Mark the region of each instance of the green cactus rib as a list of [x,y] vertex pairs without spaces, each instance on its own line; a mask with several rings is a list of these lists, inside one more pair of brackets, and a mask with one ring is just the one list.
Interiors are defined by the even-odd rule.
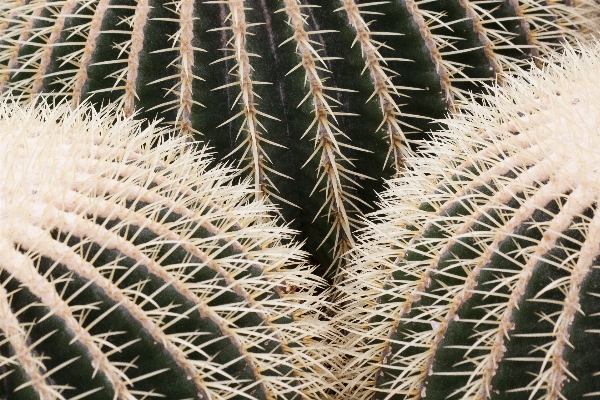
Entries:
[[119,116],[114,106],[95,113],[87,105],[71,111],[69,105],[20,108],[9,100],[0,104],[0,249],[0,397],[14,399],[138,399],[156,396],[173,399],[323,399],[330,388],[327,367],[322,360],[328,352],[318,345],[329,331],[317,322],[318,310],[326,304],[313,293],[321,283],[311,275],[298,244],[281,244],[290,241],[291,230],[277,227],[269,216],[273,209],[251,200],[252,190],[247,186],[231,184],[235,174],[222,167],[208,169],[207,151],[193,151],[185,138],[162,141],[163,132],[152,126],[142,131],[139,122]]
[[348,266],[339,301],[344,308],[335,323],[348,334],[339,343],[344,354],[350,355],[336,372],[347,388],[340,398],[358,399],[579,399],[600,396],[599,312],[600,220],[599,138],[600,98],[598,92],[600,61],[597,56],[600,47],[597,43],[578,51],[568,46],[564,54],[554,56],[541,71],[520,72],[477,102],[470,103],[446,122],[448,129],[437,133],[422,157],[408,158],[408,169],[400,178],[390,181],[390,187],[382,196],[382,209],[372,214],[372,221],[359,238]]
[[470,91],[480,90],[482,84],[538,55],[545,54],[563,42],[575,43],[596,26],[595,0],[543,1],[398,0],[373,2],[286,0],[220,0],[216,1],[182,0],[14,0],[4,2],[0,11],[0,90],[29,99],[42,94],[68,99],[75,105],[86,99],[96,104],[118,103],[128,115],[137,110],[140,118],[163,118],[172,129],[210,143],[218,160],[232,160],[252,178],[258,196],[279,205],[281,216],[297,230],[323,273],[354,245],[353,233],[363,212],[370,211],[384,180],[400,172],[411,141],[435,127],[429,122],[460,106]]

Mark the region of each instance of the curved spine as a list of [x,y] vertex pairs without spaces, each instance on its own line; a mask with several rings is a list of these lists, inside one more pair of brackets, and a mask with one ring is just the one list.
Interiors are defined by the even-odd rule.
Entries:
[[372,96],[378,95],[379,105],[383,114],[383,119],[380,126],[375,130],[379,130],[385,123],[389,145],[389,149],[386,160],[391,157],[396,174],[403,170],[403,159],[406,155],[407,147],[407,139],[401,127],[402,123],[399,118],[402,114],[399,106],[393,97],[401,95],[392,81],[392,77],[397,74],[387,66],[387,61],[411,61],[406,59],[394,59],[389,57],[385,58],[379,53],[378,48],[386,45],[373,39],[373,35],[382,36],[393,36],[395,32],[371,32],[367,24],[361,15],[361,9],[380,3],[366,3],[358,5],[354,0],[342,0],[343,8],[338,9],[346,12],[350,24],[356,31],[356,42],[361,46],[361,50],[365,59],[365,69],[368,69],[375,89]]

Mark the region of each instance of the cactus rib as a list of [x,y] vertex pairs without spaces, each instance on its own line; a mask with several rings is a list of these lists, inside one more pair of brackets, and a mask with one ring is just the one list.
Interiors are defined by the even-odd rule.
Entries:
[[46,383],[43,372],[40,367],[40,363],[32,351],[35,347],[35,343],[31,344],[27,343],[27,327],[21,324],[15,314],[10,308],[9,295],[4,287],[0,285],[0,330],[5,333],[5,339],[15,351],[13,357],[1,359],[0,364],[6,361],[18,363],[30,378],[34,385],[37,387],[40,399],[45,400],[56,398],[60,398],[58,395],[58,390],[51,385]]
[[289,18],[290,24],[294,29],[294,33],[292,37],[296,42],[297,52],[301,55],[302,59],[288,74],[297,68],[303,67],[305,71],[305,80],[308,84],[309,89],[306,95],[298,106],[308,99],[312,99],[315,118],[301,137],[305,136],[315,127],[314,150],[304,165],[310,162],[315,156],[320,156],[319,165],[319,177],[311,192],[317,190],[321,181],[326,181],[325,190],[326,201],[315,215],[315,219],[320,216],[323,209],[328,206],[327,217],[333,220],[331,227],[320,243],[319,248],[335,231],[336,243],[340,244],[334,250],[334,259],[336,259],[354,244],[351,228],[357,221],[348,213],[359,209],[356,203],[362,200],[349,192],[341,179],[353,182],[355,179],[351,170],[342,164],[353,164],[342,152],[342,148],[361,150],[349,144],[338,141],[335,136],[348,139],[347,135],[336,126],[337,116],[346,115],[342,112],[333,110],[335,106],[329,103],[339,103],[330,95],[326,94],[326,90],[334,93],[345,90],[343,89],[326,86],[318,71],[328,72],[325,60],[312,45],[308,35],[329,33],[325,31],[307,32],[304,27],[306,23],[306,16],[302,14],[297,0],[287,0],[285,10]]
[[371,32],[361,13],[366,13],[360,9],[380,4],[376,2],[357,5],[354,0],[342,0],[343,7],[335,11],[345,10],[350,24],[356,31],[356,37],[355,42],[359,43],[365,60],[365,69],[368,69],[375,90],[367,102],[374,96],[378,95],[379,105],[383,115],[383,120],[376,130],[378,132],[385,123],[389,144],[389,149],[386,157],[386,161],[392,158],[394,168],[397,174],[403,169],[402,164],[405,156],[407,139],[401,127],[403,123],[399,118],[402,114],[399,106],[393,97],[400,96],[398,89],[392,81],[392,77],[397,74],[387,66],[387,62],[411,61],[401,58],[382,57],[378,49],[386,44],[373,40],[372,35],[383,36],[391,36],[399,34],[395,32]]
[[[115,392],[115,397],[130,400],[136,399],[127,387],[128,380],[116,366],[109,362],[108,358],[101,349],[99,345],[88,332],[86,328],[82,327],[71,312],[68,304],[61,299],[53,284],[48,282],[40,275],[31,261],[4,240],[2,246],[4,256],[1,267],[9,273],[46,305],[52,309],[53,314],[62,319],[69,330],[73,332],[78,341],[85,346],[92,358],[92,364],[96,371],[106,376]],[[44,238],[36,232],[18,232],[22,237],[22,241],[16,244],[22,246],[30,241],[35,242],[43,242]],[[60,254],[57,259],[61,260]],[[61,367],[67,366],[63,363]]]
[[135,110],[136,84],[138,76],[139,62],[139,57],[143,47],[144,34],[144,30],[150,9],[149,0],[141,0],[136,3],[134,16],[132,18],[130,23],[131,29],[131,39],[121,44],[122,50],[128,54],[128,58],[122,71],[117,71],[117,76],[121,75],[124,76],[124,91],[122,100],[124,111],[127,116],[133,115]]
[[229,86],[239,86],[240,91],[234,102],[241,100],[241,111],[225,121],[220,125],[225,125],[243,116],[243,121],[237,134],[239,136],[244,130],[248,135],[234,151],[246,146],[239,164],[248,159],[248,166],[243,168],[252,171],[257,198],[261,198],[268,192],[266,185],[271,183],[265,172],[266,167],[264,163],[269,160],[262,147],[261,129],[265,130],[264,125],[258,121],[258,116],[277,120],[277,118],[256,109],[255,95],[253,86],[268,83],[252,80],[252,67],[250,61],[250,56],[256,56],[247,51],[246,46],[247,29],[257,24],[247,24],[243,1],[236,0],[223,2],[219,1],[211,1],[207,3],[222,3],[229,5],[229,12],[227,19],[232,25],[214,30],[222,30],[231,31],[232,35],[228,43],[231,47],[227,48],[234,54],[215,61],[220,62],[230,58],[236,61],[235,68],[238,80],[216,88],[212,90],[224,89]]

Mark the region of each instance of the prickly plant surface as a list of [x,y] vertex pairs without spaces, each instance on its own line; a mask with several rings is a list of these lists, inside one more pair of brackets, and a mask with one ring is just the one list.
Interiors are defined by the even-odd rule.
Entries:
[[209,170],[206,152],[190,150],[184,138],[161,141],[162,133],[152,126],[142,131],[138,122],[121,116],[113,107],[96,114],[87,106],[71,110],[66,103],[53,108],[17,107],[6,102],[0,103],[0,383],[0,399],[90,399],[127,400],[158,397],[169,399],[325,399],[328,372],[318,342],[327,332],[316,318],[323,301],[312,294],[318,283],[309,272],[297,244],[287,244],[292,231],[274,226],[271,217],[273,209],[253,200],[251,187],[232,184],[233,172],[221,167]]
[[351,0],[209,0],[5,0],[0,6],[0,91],[30,97],[43,93],[67,99],[75,105],[88,98],[95,103],[117,102],[129,115],[136,109],[146,118],[162,117],[174,129],[214,145],[218,159],[234,160],[251,177],[259,198],[265,196],[278,205],[285,220],[300,230],[314,259],[325,269],[354,244],[353,230],[359,223],[359,214],[369,209],[383,181],[401,170],[408,137],[431,129],[430,118],[441,118],[461,101],[468,91],[531,58],[548,52],[561,42],[572,42],[595,25],[596,0],[547,1],[543,0],[447,0],[425,1],[401,0],[366,2]]
[[348,388],[343,398],[362,399],[580,399],[600,396],[600,301],[600,91],[600,45],[596,44],[578,53],[571,49],[556,57],[540,71],[523,72],[484,97],[484,104],[473,103],[447,122],[449,129],[437,134],[429,150],[431,157],[409,159],[409,171],[392,182],[382,198],[382,209],[374,214],[355,251],[342,289],[344,310],[338,323],[346,332],[344,353],[351,356],[339,371]]

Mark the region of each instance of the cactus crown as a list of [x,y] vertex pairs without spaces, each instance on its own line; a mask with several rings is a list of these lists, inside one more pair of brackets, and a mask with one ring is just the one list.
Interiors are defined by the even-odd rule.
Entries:
[[232,185],[233,171],[222,167],[210,169],[206,151],[192,151],[184,138],[163,140],[163,132],[151,126],[144,130],[130,117],[122,117],[113,107],[97,112],[84,105],[72,110],[67,103],[52,107],[18,106],[9,100],[0,102],[0,308],[0,397],[15,399],[137,399],[160,395],[170,399],[284,399],[322,398],[329,385],[324,379],[329,373],[321,363],[322,352],[315,343],[324,334],[316,317],[323,300],[312,294],[319,283],[310,274],[298,245],[290,243],[291,230],[275,226],[270,216],[272,208],[250,199],[254,192],[246,185]]
[[234,158],[252,180],[258,195],[278,204],[283,218],[302,233],[310,253],[326,268],[354,243],[352,231],[361,223],[357,215],[369,209],[384,180],[401,170],[408,137],[431,129],[430,118],[440,118],[462,100],[468,91],[482,88],[479,83],[520,65],[532,56],[544,54],[563,42],[574,42],[597,24],[595,0],[547,1],[543,0],[505,1],[438,0],[434,1],[377,1],[239,0],[217,1],[183,0],[13,0],[0,3],[0,91],[32,97],[42,94],[68,99],[76,105],[86,98],[95,103],[117,102],[129,114],[137,109],[145,119],[164,118],[171,128],[210,142],[220,159]]
[[382,197],[382,210],[375,213],[354,254],[343,288],[345,307],[339,322],[350,332],[345,344],[356,357],[342,367],[341,375],[348,384],[348,396],[354,399],[451,398],[516,398],[572,399],[598,395],[600,389],[598,339],[599,328],[600,204],[600,60],[597,56],[600,43],[577,52],[571,48],[551,59],[542,69],[506,78],[504,84],[483,97],[482,104],[474,102],[447,122],[449,129],[437,134],[429,148],[430,158],[410,158],[410,170],[401,178],[391,181],[389,190]]

